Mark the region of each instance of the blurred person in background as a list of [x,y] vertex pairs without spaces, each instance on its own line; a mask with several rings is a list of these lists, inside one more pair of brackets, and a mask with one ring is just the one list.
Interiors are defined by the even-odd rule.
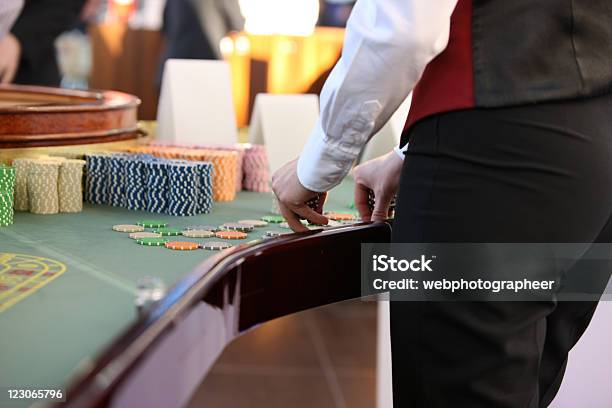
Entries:
[[163,66],[166,60],[171,58],[186,59],[220,59],[221,55],[219,47],[220,40],[230,32],[242,30],[244,26],[244,19],[241,13],[238,0],[172,0],[166,2],[164,13],[163,33],[166,41],[166,48],[162,56],[158,78],[158,83],[160,83]]
[[88,83],[92,68],[93,58],[91,40],[88,33],[89,25],[94,22],[102,5],[102,0],[86,0],[85,4],[81,11],[80,15],[71,28],[63,33],[56,39],[55,44],[57,52],[57,60],[61,76],[61,87],[73,89],[88,89],[89,85]]
[[0,83],[8,83],[13,78],[17,68],[17,58],[11,57],[20,53],[20,48],[18,43],[13,36],[7,34],[18,16],[23,6],[23,0],[3,0],[0,4]]
[[345,27],[356,0],[321,0],[321,13],[318,25],[322,26],[337,27]]
[[[59,86],[61,79],[56,58],[55,40],[63,32],[73,27],[86,0],[26,0],[21,13],[12,27],[11,31],[2,41],[3,47],[0,52],[0,63],[4,69],[2,83],[10,83],[55,86]],[[2,0],[0,8],[4,7],[5,2],[10,0]],[[8,46],[4,45],[8,40]]]

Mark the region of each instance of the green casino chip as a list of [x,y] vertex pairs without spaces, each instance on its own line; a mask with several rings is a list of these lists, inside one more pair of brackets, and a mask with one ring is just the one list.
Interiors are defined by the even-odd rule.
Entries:
[[137,225],[147,228],[164,228],[168,226],[168,223],[163,221],[157,220],[142,220],[137,222]]
[[163,235],[161,236],[178,236],[182,235],[182,231],[181,229],[173,228],[158,228],[152,231],[156,233]]
[[281,223],[286,221],[284,217],[276,215],[266,215],[268,216],[264,216],[260,219],[269,223]]
[[223,230],[227,230],[245,232],[250,232],[254,230],[254,226],[245,224],[237,223],[226,223],[222,225],[219,227]]
[[136,243],[140,245],[149,246],[164,246],[169,240],[165,238],[142,238],[136,240]]

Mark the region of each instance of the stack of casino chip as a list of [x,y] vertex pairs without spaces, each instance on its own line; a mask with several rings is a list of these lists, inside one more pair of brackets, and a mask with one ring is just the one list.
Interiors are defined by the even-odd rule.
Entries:
[[29,207],[30,212],[37,214],[57,214],[59,211],[58,180],[61,161],[51,160],[33,160],[29,165],[27,183]]
[[58,189],[59,211],[63,213],[72,213],[81,212],[83,208],[83,192],[82,188],[83,168],[85,165],[85,161],[72,159],[66,160],[60,162],[58,180]]
[[264,146],[260,145],[248,145],[245,151],[243,163],[244,172],[243,187],[246,190],[258,192],[271,192],[270,179],[269,164],[266,150]]
[[245,149],[239,148],[222,148],[222,150],[233,151],[237,153],[236,176],[236,192],[240,192],[242,189],[242,181],[244,178],[244,168],[243,166],[245,154],[246,153]]
[[13,160],[13,165],[15,169],[15,180],[14,209],[18,211],[28,211],[38,214],[55,214],[59,212],[73,213],[82,211],[83,197],[83,188],[82,184],[83,174],[83,168],[86,162],[82,160],[71,160],[61,157],[40,156],[29,158],[18,158]]
[[148,160],[144,163],[146,171],[145,179],[146,191],[146,210],[155,213],[166,213],[168,206],[169,185],[168,176],[168,170],[170,163],[166,160]]
[[147,169],[146,164],[147,158],[138,156],[127,155],[120,158],[123,162],[125,172],[124,175],[124,183],[125,205],[128,209],[136,211],[147,211],[147,187],[146,183],[147,177]]
[[112,206],[121,207],[127,207],[126,186],[127,158],[125,155],[117,154],[109,157],[107,162],[108,168],[108,185],[109,199],[108,203]]
[[198,208],[198,200],[197,200],[199,185],[199,175],[197,166],[195,164],[175,162],[170,165],[168,171],[169,190],[168,199],[168,214],[175,216],[191,216],[196,215]]
[[222,202],[235,200],[236,194],[236,181],[238,154],[234,151],[218,151],[206,149],[186,149],[182,154],[182,158],[189,160],[208,162],[212,163],[213,167],[213,173],[212,177],[213,183],[213,200]]
[[85,189],[85,201],[94,204],[109,204],[110,199],[109,196],[108,164],[109,154],[89,154],[85,156],[86,166]]
[[236,166],[236,191],[238,192],[242,190],[242,184],[244,177],[243,162],[246,151],[246,149],[251,145],[247,144],[223,145],[208,145],[188,146],[179,147],[157,142],[150,145],[151,148],[163,148],[164,150],[165,157],[171,157],[176,158],[183,157],[184,148],[191,149],[198,149],[236,152],[238,156]]
[[212,209],[213,197],[212,193],[213,191],[213,182],[212,178],[214,172],[212,163],[206,162],[194,162],[198,170],[199,181],[198,202],[198,213],[203,214],[210,213]]
[[0,226],[7,226],[13,224],[14,215],[13,204],[13,197],[15,185],[16,173],[15,168],[1,164],[0,165]]
[[195,148],[189,148],[153,145],[148,145],[129,148],[128,151],[132,153],[144,153],[153,155],[157,157],[172,159],[182,159],[191,161],[206,162],[212,163],[212,181],[213,197],[214,201],[231,201],[235,199],[237,188],[237,179],[239,152],[230,150],[219,150]]
[[198,146],[199,149],[210,150],[227,151],[232,152],[236,152],[237,156],[236,167],[236,191],[238,192],[242,190],[243,186],[244,172],[244,168],[243,164],[247,145],[238,144],[231,146],[226,145],[214,146]]
[[15,170],[14,202],[14,209],[17,211],[29,211],[29,205],[27,183],[29,168],[29,163],[33,160],[31,159],[23,158],[13,159],[13,166]]
[[228,151],[236,152],[238,156],[236,164],[236,191],[247,190],[259,192],[270,192],[270,181],[269,164],[266,150],[264,146],[245,143],[238,143],[240,144],[230,145],[179,147],[161,144],[153,144],[136,148],[132,151],[148,152],[156,155],[160,157],[171,158],[181,158],[188,159],[199,150]]
[[210,212],[213,200],[212,181],[213,167],[211,163],[164,159],[148,154],[134,154],[119,153],[104,155],[94,155],[88,156],[88,166],[90,162],[94,167],[93,171],[87,170],[87,175],[99,172],[101,176],[87,177],[87,198],[95,198],[97,203],[104,204],[97,193],[102,189],[94,184],[98,182],[106,186],[103,190],[108,191],[108,204],[133,210],[167,214],[177,216],[190,216]]

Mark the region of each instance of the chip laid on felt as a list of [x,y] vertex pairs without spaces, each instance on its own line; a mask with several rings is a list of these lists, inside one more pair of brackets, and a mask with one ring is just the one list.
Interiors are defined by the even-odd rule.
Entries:
[[220,226],[220,229],[225,230],[231,230],[245,232],[250,232],[254,230],[254,226],[248,224],[236,223],[225,223]]
[[163,221],[155,220],[141,220],[137,222],[137,225],[143,226],[145,228],[163,228],[168,226],[168,223]]
[[142,226],[137,225],[133,225],[119,224],[120,225],[115,225],[111,228],[115,231],[125,233],[131,233],[144,232],[145,228]]
[[214,234],[217,238],[235,240],[245,239],[249,236],[248,235],[247,233],[233,230],[229,230],[225,231],[220,231]]
[[208,230],[182,230],[182,235],[189,238],[211,238],[211,237],[215,236],[215,232]]
[[129,234],[129,238],[136,240],[138,239],[147,238],[161,238],[162,236],[161,234],[150,232],[135,232]]
[[192,225],[184,228],[186,230],[199,230],[210,231],[215,232],[219,230],[219,228],[218,226],[206,225]]
[[257,228],[266,226],[269,224],[265,221],[261,220],[239,220],[238,223],[240,224],[244,224],[252,226]]
[[185,241],[171,241],[165,243],[165,247],[169,249],[181,251],[191,251],[199,249],[199,244],[197,243]]
[[262,220],[267,222],[270,223],[277,223],[275,224],[281,223],[286,221],[284,217],[283,216],[275,215],[267,215],[269,216],[265,216],[261,217]]
[[136,243],[140,245],[147,246],[163,246],[170,241],[166,238],[142,238],[136,240]]
[[201,248],[207,250],[217,251],[225,249],[232,247],[232,245],[226,242],[214,241],[208,241],[210,242],[205,242],[201,244],[200,245]]
[[158,228],[153,230],[154,233],[157,233],[162,235],[163,236],[179,236],[182,234],[182,230],[181,230],[177,228],[163,227],[165,228]]
[[331,220],[336,221],[350,221],[356,219],[355,215],[348,213],[330,212],[326,212],[324,215]]

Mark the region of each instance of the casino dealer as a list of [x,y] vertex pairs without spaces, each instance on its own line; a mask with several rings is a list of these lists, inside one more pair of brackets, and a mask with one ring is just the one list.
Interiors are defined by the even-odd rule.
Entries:
[[[612,117],[612,8],[605,1],[575,0],[570,8],[565,2],[421,0],[359,0],[348,23],[343,55],[327,80],[320,99],[321,115],[299,158],[285,165],[273,175],[273,187],[283,216],[294,231],[306,231],[299,218],[325,225],[329,219],[306,203],[337,185],[351,170],[367,141],[383,126],[412,91],[412,103],[400,145],[392,152],[354,168],[356,207],[364,221],[385,221],[394,195],[399,192],[393,227],[393,242],[443,242],[460,243],[513,242],[608,242],[612,237],[612,168],[610,164]],[[459,302],[435,303],[391,302],[391,329],[394,407],[544,407],[550,404],[561,385],[569,352],[585,331],[597,305],[596,299],[583,302]],[[367,203],[372,192],[375,198],[373,209]]]

